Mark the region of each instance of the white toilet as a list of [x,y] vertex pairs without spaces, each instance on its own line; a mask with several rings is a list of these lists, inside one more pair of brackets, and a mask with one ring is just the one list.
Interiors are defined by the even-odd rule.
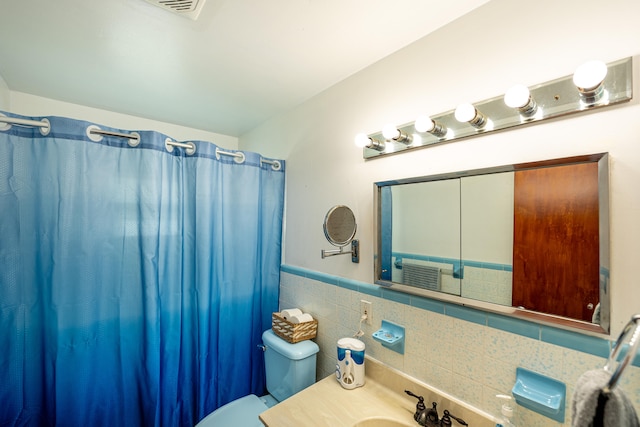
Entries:
[[219,408],[201,420],[195,427],[217,427],[226,426],[249,427],[264,427],[257,417],[263,412],[272,406],[309,386],[315,382],[316,360],[316,354],[319,350],[317,344],[309,340],[303,341],[293,344],[287,342],[276,335],[269,329],[263,333],[262,337],[265,350],[266,390],[271,394],[261,397],[250,395],[237,399]]

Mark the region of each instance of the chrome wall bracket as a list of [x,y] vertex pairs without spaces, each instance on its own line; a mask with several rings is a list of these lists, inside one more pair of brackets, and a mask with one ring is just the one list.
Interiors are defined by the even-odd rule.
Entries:
[[[369,139],[363,150],[363,158],[371,159],[468,138],[487,134],[496,131],[535,123],[567,115],[587,112],[632,100],[632,57],[608,63],[606,76],[597,90],[590,91],[577,87],[571,75],[533,86],[528,87],[532,102],[516,108],[506,106],[504,97],[500,96],[472,104],[478,114],[466,122],[458,121],[454,110],[432,116],[434,127],[438,126],[447,130],[444,134],[436,132],[417,132],[415,121],[397,127],[399,133],[411,136],[411,143],[385,138],[381,132],[366,135]],[[485,122],[476,120],[477,117],[484,118]]]
[[353,239],[351,242],[351,250],[346,251],[343,249],[347,246],[343,246],[338,249],[330,250],[321,250],[321,257],[322,259],[333,256],[340,255],[351,254],[353,263],[359,263],[359,240]]

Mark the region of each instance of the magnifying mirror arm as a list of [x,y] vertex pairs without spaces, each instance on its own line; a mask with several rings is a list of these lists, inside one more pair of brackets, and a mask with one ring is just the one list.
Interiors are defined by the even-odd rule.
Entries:
[[351,254],[352,258],[352,262],[359,263],[359,241],[355,238],[351,243],[351,250],[344,251],[345,246],[340,247],[339,249],[327,250],[322,249],[321,254],[322,259],[333,256],[338,255]]

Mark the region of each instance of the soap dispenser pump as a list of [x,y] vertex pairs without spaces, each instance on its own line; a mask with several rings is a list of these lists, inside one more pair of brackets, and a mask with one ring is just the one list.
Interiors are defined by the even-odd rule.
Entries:
[[498,394],[496,397],[504,402],[501,407],[502,420],[495,426],[498,427],[515,427],[511,420],[512,416],[513,418],[514,410],[511,405],[512,397],[507,395]]

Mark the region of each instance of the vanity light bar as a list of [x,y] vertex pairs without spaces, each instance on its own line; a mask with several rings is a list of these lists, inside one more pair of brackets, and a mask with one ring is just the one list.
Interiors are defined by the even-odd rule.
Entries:
[[632,58],[628,57],[617,61],[606,64],[600,61],[589,61],[577,68],[573,75],[529,87],[519,85],[508,90],[505,95],[472,104],[462,104],[454,110],[428,117],[433,123],[423,124],[424,119],[420,116],[416,121],[399,126],[386,126],[386,132],[381,131],[371,134],[358,134],[355,143],[363,149],[363,158],[369,159],[485,134],[495,131],[538,122],[566,115],[580,113],[630,101],[633,95],[632,84]]

